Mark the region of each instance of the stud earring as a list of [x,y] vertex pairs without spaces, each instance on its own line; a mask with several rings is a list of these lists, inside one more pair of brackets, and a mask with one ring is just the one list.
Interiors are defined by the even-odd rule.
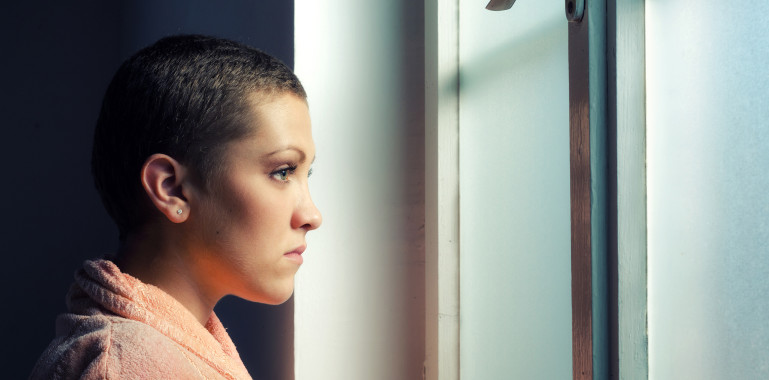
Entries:
[[176,213],[178,214],[176,215],[181,215],[183,213],[182,209],[178,209]]

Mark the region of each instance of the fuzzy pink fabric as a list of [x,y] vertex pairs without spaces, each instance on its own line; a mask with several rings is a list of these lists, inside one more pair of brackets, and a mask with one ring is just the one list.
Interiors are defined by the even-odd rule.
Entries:
[[155,286],[142,283],[137,279],[121,272],[113,262],[106,260],[85,261],[83,268],[76,273],[75,281],[67,297],[68,313],[60,315],[56,322],[56,338],[43,353],[31,375],[30,379],[251,379],[227,333],[213,312],[205,327],[182,305],[172,297]]

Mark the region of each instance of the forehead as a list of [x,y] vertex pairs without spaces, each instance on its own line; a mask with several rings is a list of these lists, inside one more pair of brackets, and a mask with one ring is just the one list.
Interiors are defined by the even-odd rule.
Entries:
[[282,148],[291,147],[302,151],[309,156],[314,155],[314,143],[312,137],[311,125],[308,107],[305,100],[291,93],[285,93],[266,97],[255,94],[250,97],[249,102],[251,109],[251,117],[249,117],[248,126],[252,131],[243,141],[250,149],[260,154],[270,153]]

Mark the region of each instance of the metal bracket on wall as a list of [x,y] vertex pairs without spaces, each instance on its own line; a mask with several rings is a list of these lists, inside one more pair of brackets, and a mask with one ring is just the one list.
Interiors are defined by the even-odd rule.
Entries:
[[486,7],[487,10],[498,11],[507,10],[511,8],[514,4],[516,0],[490,0]]
[[[565,5],[565,9],[566,17],[569,22],[581,22],[584,13],[585,5],[585,0],[566,0]],[[514,4],[516,0],[490,0],[486,7],[487,10],[496,11],[501,11],[510,9]]]
[[585,0],[565,0],[565,9],[566,17],[569,22],[581,22],[584,13],[585,5]]

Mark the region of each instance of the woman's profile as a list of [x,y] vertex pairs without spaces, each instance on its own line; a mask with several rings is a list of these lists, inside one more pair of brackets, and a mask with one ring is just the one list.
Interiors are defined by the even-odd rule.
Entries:
[[120,232],[120,247],[114,256],[84,262],[67,296],[68,312],[56,318],[56,337],[43,354],[31,374],[32,379],[96,378],[250,378],[230,338],[212,309],[225,294],[257,302],[279,305],[293,293],[294,276],[302,262],[306,233],[320,226],[322,217],[309,196],[308,181],[315,152],[305,91],[288,66],[264,53],[232,41],[204,36],[190,35],[164,38],[135,54],[118,69],[105,94],[94,136],[92,170],[98,193]]

